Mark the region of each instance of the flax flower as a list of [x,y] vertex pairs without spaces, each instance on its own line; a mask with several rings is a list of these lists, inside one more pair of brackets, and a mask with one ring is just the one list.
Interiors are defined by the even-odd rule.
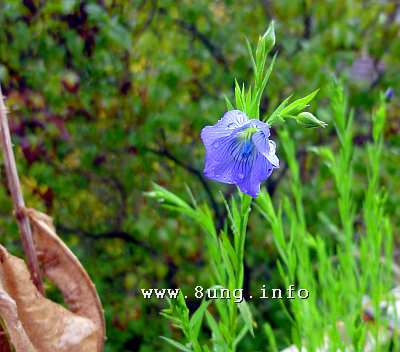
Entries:
[[214,126],[206,126],[201,133],[201,137],[206,149],[205,165],[204,172],[205,176],[213,180],[224,183],[237,185],[241,191],[253,197],[257,196],[260,190],[260,184],[266,180],[271,174],[274,169],[279,167],[279,160],[275,154],[276,146],[272,140],[269,140],[270,132],[268,124],[256,119],[249,119],[246,114],[238,110],[233,110],[227,112]]

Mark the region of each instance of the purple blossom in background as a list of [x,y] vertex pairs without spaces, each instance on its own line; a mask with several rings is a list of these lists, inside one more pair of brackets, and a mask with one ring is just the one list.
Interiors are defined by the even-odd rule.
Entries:
[[229,184],[236,184],[242,192],[247,194],[253,197],[257,196],[260,190],[260,184],[266,180],[271,174],[274,168],[279,168],[279,160],[275,154],[276,148],[274,141],[268,139],[270,135],[270,130],[268,124],[256,119],[250,119],[242,112],[238,110],[233,110],[228,112],[213,126],[206,126],[201,133],[201,137],[206,149],[205,165],[204,172],[205,176],[216,181]]
[[386,90],[385,95],[386,101],[391,101],[394,95],[394,93],[393,88],[390,87]]

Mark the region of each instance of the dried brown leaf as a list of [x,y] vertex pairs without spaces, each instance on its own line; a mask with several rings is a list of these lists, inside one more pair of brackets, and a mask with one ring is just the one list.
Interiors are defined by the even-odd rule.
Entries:
[[62,293],[65,301],[71,311],[81,316],[88,318],[97,326],[98,334],[99,346],[103,346],[105,335],[105,325],[103,311],[101,303],[94,285],[85,270],[76,257],[60,239],[57,235],[51,218],[45,214],[39,212],[33,209],[27,209],[27,213],[31,221],[35,245],[44,275],[48,277],[58,288]]
[[[99,350],[96,325],[89,319],[75,314],[69,311],[60,305],[53,302],[42,296],[32,282],[25,263],[22,259],[12,256],[2,247],[0,247],[0,257],[1,261],[0,270],[0,275],[4,288],[8,295],[12,297],[16,304],[19,319],[32,344],[38,351],[45,352],[91,352]],[[24,348],[20,350],[16,349],[19,352],[25,352]]]
[[18,351],[34,352],[36,351],[28,337],[18,317],[16,302],[11,298],[0,284],[0,315],[1,335],[0,352],[7,352],[12,351],[11,346],[13,346]]
[[0,335],[0,352],[9,352],[11,346],[18,352],[101,352],[103,349],[105,332],[103,312],[101,304],[95,288],[88,275],[77,259],[56,234],[51,219],[46,215],[31,209],[26,210],[32,225],[34,239],[39,261],[42,265],[44,274],[59,288],[69,309],[43,297],[32,282],[29,272],[24,261],[8,253],[4,247],[0,246],[0,334],[6,331],[5,335]]

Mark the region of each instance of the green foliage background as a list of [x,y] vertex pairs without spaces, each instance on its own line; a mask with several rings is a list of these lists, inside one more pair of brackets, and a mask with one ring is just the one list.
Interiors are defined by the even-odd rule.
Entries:
[[[315,145],[337,146],[333,122],[327,111],[327,86],[334,76],[344,81],[355,115],[355,155],[356,171],[354,189],[361,194],[366,183],[364,143],[371,139],[369,116],[381,92],[392,88],[395,95],[389,105],[383,165],[383,179],[388,192],[387,209],[395,223],[394,234],[398,234],[400,172],[399,103],[400,83],[400,7],[393,1],[189,1],[148,0],[132,1],[61,1],[0,1],[0,79],[7,101],[20,174],[27,204],[53,215],[60,235],[78,256],[96,284],[105,309],[108,339],[105,351],[170,351],[158,335],[175,337],[179,333],[158,315],[165,303],[158,301],[143,301],[138,292],[139,288],[160,287],[180,287],[186,293],[207,280],[208,268],[204,265],[202,232],[189,222],[171,215],[143,196],[153,181],[185,196],[185,183],[191,188],[197,199],[211,204],[219,221],[223,222],[224,208],[218,190],[229,196],[233,189],[204,179],[202,172],[204,151],[199,138],[201,128],[216,121],[225,110],[224,96],[233,97],[232,80],[245,81],[251,77],[251,65],[247,57],[245,36],[254,44],[270,22],[275,19],[278,59],[262,105],[265,114],[270,112],[293,91],[302,97],[320,86],[321,90],[311,109],[330,126],[324,130],[309,131],[290,124],[291,134],[295,136],[305,191],[306,217],[316,230],[322,223],[333,231],[325,235],[327,242],[333,241],[338,217],[335,203],[331,201],[335,194],[326,167],[308,148]],[[256,292],[264,283],[273,288],[282,284],[275,266],[277,254],[268,229],[257,214],[252,214],[246,256],[245,289]],[[278,304],[271,301],[252,301],[252,308],[257,322],[269,321],[283,347],[290,342],[287,319]],[[22,253],[2,170],[0,197],[0,217],[1,243],[15,253]],[[281,158],[282,166],[266,184],[270,193],[276,199],[287,187],[285,161]],[[257,329],[255,338],[246,336],[242,349],[266,351],[267,337],[262,329]],[[193,299],[188,306],[195,307],[200,303]]]

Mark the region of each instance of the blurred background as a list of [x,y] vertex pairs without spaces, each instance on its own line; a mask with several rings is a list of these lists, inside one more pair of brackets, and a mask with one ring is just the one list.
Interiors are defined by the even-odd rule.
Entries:
[[[234,189],[206,180],[202,174],[204,150],[198,136],[202,127],[215,123],[225,110],[224,94],[232,98],[234,77],[240,82],[251,79],[251,65],[247,55],[245,37],[255,44],[271,20],[275,20],[278,59],[262,103],[263,114],[269,114],[287,95],[303,96],[317,88],[322,88],[310,110],[329,124],[325,130],[305,130],[288,123],[298,147],[309,222],[314,231],[323,230],[328,242],[338,222],[334,188],[328,170],[308,148],[317,145],[335,146],[337,142],[328,108],[328,87],[334,76],[343,80],[355,115],[356,175],[355,192],[365,190],[365,153],[362,146],[370,139],[370,115],[382,92],[390,99],[383,166],[383,182],[388,191],[387,208],[394,221],[395,236],[399,226],[400,151],[400,100],[400,4],[396,1],[318,1],[288,0],[219,1],[191,0],[79,1],[8,0],[0,2],[0,79],[10,112],[10,120],[20,175],[27,204],[53,216],[60,236],[79,258],[96,284],[105,309],[108,339],[105,351],[171,351],[158,336],[179,337],[179,332],[158,314],[166,302],[141,299],[138,288],[181,288],[192,293],[195,285],[206,285],[208,272],[203,254],[203,233],[184,218],[161,209],[157,203],[144,197],[154,181],[187,198],[185,184],[189,186],[199,202],[206,202],[212,207],[218,223],[223,224],[225,213],[219,190],[228,196]],[[263,283],[275,288],[282,285],[276,266],[277,253],[266,225],[255,212],[251,218],[246,253],[246,291],[257,291]],[[21,255],[21,248],[2,166],[0,194],[0,219],[1,241],[10,251]],[[256,320],[270,322],[282,346],[290,342],[287,319],[278,302],[264,300],[252,302]],[[276,200],[287,187],[285,161],[265,185]],[[254,339],[248,335],[242,345],[248,350],[263,350],[268,341],[261,328]],[[60,296],[50,287],[50,296],[57,300]],[[196,307],[197,301],[188,301],[190,307]]]

